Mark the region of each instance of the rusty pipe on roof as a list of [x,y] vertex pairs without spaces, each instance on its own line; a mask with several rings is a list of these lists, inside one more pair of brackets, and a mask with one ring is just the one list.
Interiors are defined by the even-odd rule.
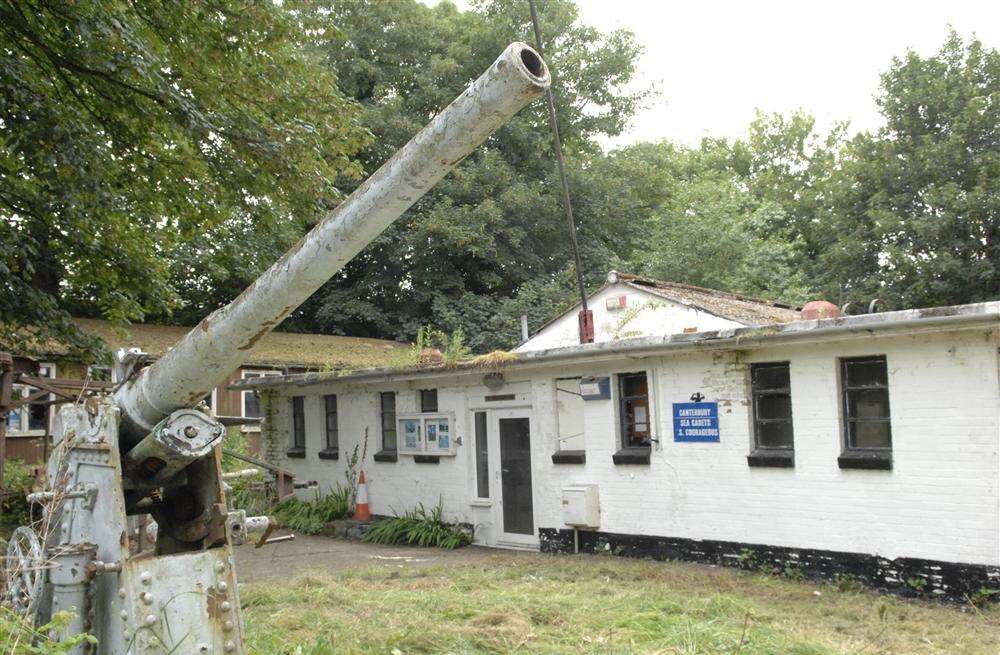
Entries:
[[124,384],[115,394],[123,414],[123,440],[130,447],[174,410],[193,406],[242,364],[252,347],[337,272],[490,135],[528,103],[541,95],[550,85],[550,74],[540,55],[524,43],[512,43],[482,75],[345,200],[231,303],[212,313],[182,339],[167,354]]

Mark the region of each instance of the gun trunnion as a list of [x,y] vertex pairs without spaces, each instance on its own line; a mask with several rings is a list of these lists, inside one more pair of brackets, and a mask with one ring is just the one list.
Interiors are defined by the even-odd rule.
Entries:
[[[226,505],[220,454],[225,431],[218,419],[195,406],[242,364],[256,342],[284,319],[492,133],[550,85],[549,71],[539,55],[524,43],[512,43],[482,75],[235,300],[207,317],[159,360],[142,369],[137,350],[118,356],[123,381],[113,394],[63,406],[55,418],[53,453],[48,463],[46,489],[30,497],[42,507],[43,521],[34,528],[23,525],[11,540],[5,570],[8,601],[41,626],[59,611],[71,611],[73,618],[58,637],[64,639],[85,631],[98,639],[97,652],[106,655],[185,653],[244,653],[243,629],[231,546],[271,529],[267,517],[251,517]],[[90,645],[80,644],[71,653],[92,653]],[[146,529],[147,514],[155,518],[155,532]],[[154,547],[144,551],[142,544],[152,538]]]

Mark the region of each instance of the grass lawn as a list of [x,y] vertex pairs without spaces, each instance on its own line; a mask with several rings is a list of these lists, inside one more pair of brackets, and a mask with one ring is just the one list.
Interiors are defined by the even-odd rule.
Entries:
[[648,562],[596,556],[498,555],[477,561],[445,567],[418,569],[381,567],[329,576],[310,574],[282,583],[250,583],[241,587],[250,653],[255,655],[349,653],[626,653],[827,654],[831,653],[916,655],[933,653],[997,655],[1000,651],[1000,607],[979,610],[889,598],[865,591],[840,590],[833,585],[775,579],[758,574],[677,563]]

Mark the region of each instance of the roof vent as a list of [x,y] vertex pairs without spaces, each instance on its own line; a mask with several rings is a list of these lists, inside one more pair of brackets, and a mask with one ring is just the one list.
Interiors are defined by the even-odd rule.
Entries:
[[840,309],[834,304],[824,300],[816,300],[805,303],[800,313],[801,320],[813,320],[839,317],[841,314]]

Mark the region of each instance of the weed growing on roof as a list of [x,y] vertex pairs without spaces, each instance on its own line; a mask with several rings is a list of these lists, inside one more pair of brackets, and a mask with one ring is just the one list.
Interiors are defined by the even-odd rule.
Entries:
[[394,545],[411,545],[452,549],[471,543],[471,536],[464,530],[444,522],[442,504],[440,499],[438,505],[429,511],[422,504],[400,516],[378,520],[364,535],[362,540],[367,543]]

